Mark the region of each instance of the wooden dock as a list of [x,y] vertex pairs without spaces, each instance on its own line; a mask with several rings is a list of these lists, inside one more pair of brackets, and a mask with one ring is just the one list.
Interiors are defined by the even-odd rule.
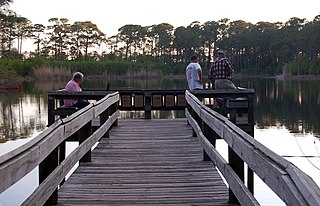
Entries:
[[[48,95],[48,128],[27,143],[0,157],[0,192],[5,191],[35,168],[39,166],[39,185],[21,205],[25,206],[36,205],[192,205],[227,205],[234,204],[259,206],[259,202],[254,198],[253,183],[254,173],[288,205],[320,205],[320,188],[310,177],[290,162],[275,153],[254,139],[253,90],[204,90],[192,92],[186,90],[184,95],[179,91],[117,91],[110,93],[106,91],[89,91],[85,93],[71,94],[56,92]],[[77,98],[85,98],[97,100],[83,109],[66,111],[57,106],[62,99]],[[186,119],[151,119],[151,110],[176,110],[185,109]],[[212,109],[209,105],[204,104],[207,98],[229,98],[233,101],[227,101],[225,107]],[[145,119],[119,119],[121,111],[141,111],[145,111]],[[223,139],[228,145],[228,159],[224,158],[216,147],[216,139]],[[65,141],[78,141],[79,145],[67,156],[65,156]],[[80,165],[65,183],[64,180],[68,173],[80,161]],[[247,179],[244,172],[245,166],[248,166]],[[238,114],[245,118],[239,121]],[[224,178],[229,188],[224,183],[220,175]]]
[[118,126],[113,128],[110,132],[110,138],[103,138],[98,145],[92,152],[92,162],[82,163],[59,190],[58,204],[61,205],[212,205],[228,205],[228,190],[217,170],[214,166],[211,161],[203,161],[203,151],[198,137],[192,137],[192,131],[191,127],[187,125],[187,119],[162,120],[158,119],[146,120],[140,119],[119,120]]

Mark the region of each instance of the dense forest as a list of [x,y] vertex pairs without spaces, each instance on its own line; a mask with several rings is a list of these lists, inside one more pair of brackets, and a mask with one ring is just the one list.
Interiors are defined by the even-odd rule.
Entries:
[[[226,51],[237,73],[262,74],[275,75],[283,72],[293,75],[319,75],[320,71],[320,14],[310,21],[304,18],[292,17],[286,22],[258,22],[254,24],[242,20],[232,21],[226,18],[215,21],[208,21],[202,24],[196,20],[186,27],[182,26],[175,28],[170,23],[164,23],[147,26],[135,25],[125,25],[119,28],[116,35],[108,37],[92,21],[76,22],[71,23],[67,18],[52,18],[48,20],[48,25],[34,24],[25,17],[20,16],[8,8],[12,0],[0,0],[0,62],[1,68],[10,67],[20,75],[32,75],[35,68],[42,68],[52,66],[64,66],[71,69],[78,68],[85,69],[87,73],[97,74],[102,73],[107,69],[122,70],[126,68],[141,68],[149,70],[156,70],[165,74],[178,74],[183,72],[184,65],[188,62],[191,55],[196,55],[200,57],[202,66],[206,69],[214,58],[217,50],[222,49]],[[36,50],[28,52],[22,52],[25,41],[33,41]]]

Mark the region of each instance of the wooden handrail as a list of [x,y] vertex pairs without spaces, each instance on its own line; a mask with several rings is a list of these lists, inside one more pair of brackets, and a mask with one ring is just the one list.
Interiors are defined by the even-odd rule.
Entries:
[[[96,103],[90,105],[63,119],[58,120],[36,137],[24,145],[15,149],[7,154],[0,157],[0,192],[2,192],[18,181],[36,167],[58,146],[69,137],[80,129],[90,121],[101,114],[114,104],[118,104],[119,98],[119,94],[116,92],[112,94],[109,94]],[[35,192],[28,198],[27,202],[32,202],[34,197],[38,198],[39,190],[44,190],[40,192],[42,197],[40,204],[44,204],[53,191],[58,187],[60,181],[52,182],[50,178],[58,178],[59,180],[67,174],[73,166],[102,136],[105,133],[109,130],[112,124],[117,121],[119,114],[118,110],[111,114],[111,116],[99,129],[80,145],[78,149],[68,157],[48,178],[50,180],[45,180]],[[76,157],[72,157],[72,155],[76,155]]]
[[118,118],[119,112],[116,112],[97,130],[87,139],[74,150],[46,179],[46,180],[39,185],[36,189],[21,205],[43,205],[50,196],[58,186],[59,184],[72,168],[82,157],[88,150],[90,150],[103,135],[112,125],[114,121]]
[[67,92],[63,90],[59,90],[57,91],[52,91],[48,93],[48,124],[54,122],[55,116],[55,111],[60,104],[56,104],[57,100],[70,99],[79,99],[98,100],[110,93],[114,92],[118,92],[120,97],[119,98],[120,100],[118,106],[119,110],[126,111],[145,111],[145,119],[151,119],[151,110],[184,110],[186,106],[185,97],[185,90],[115,90],[84,90],[81,92]]
[[[36,137],[29,142],[19,147],[5,155],[1,157],[0,164],[0,193],[2,192],[15,183],[31,171],[44,160],[45,157],[52,151],[51,144],[57,145],[60,141],[56,137],[62,136],[64,128],[62,126],[62,121],[58,120],[57,122],[49,127]],[[53,142],[48,143],[47,139],[52,139]]]
[[197,123],[192,117],[186,108],[186,116],[191,126],[195,131],[197,135],[200,139],[201,144],[206,152],[213,162],[218,168],[228,183],[230,188],[231,188],[236,195],[237,197],[241,197],[242,198],[238,198],[241,205],[259,205],[258,201],[257,201],[242,181],[226,161],[204,135],[201,129]]
[[[190,109],[206,124],[218,135],[223,138],[232,150],[238,154],[241,158],[287,205],[320,205],[320,189],[312,179],[307,175],[291,163],[275,153],[254,139],[227,119],[204,105],[192,94],[188,91],[186,91],[186,99]],[[225,178],[230,186],[234,187],[236,177],[230,177],[230,171],[226,173],[226,164],[217,154],[215,149],[203,134],[200,128],[199,123],[194,120],[195,117],[190,115],[190,111],[186,110],[186,116],[193,129],[201,139],[202,146],[206,152]],[[246,201],[251,199],[250,194],[239,192],[238,187],[243,187],[243,185],[238,185],[237,188],[231,188],[241,204],[245,205],[254,204]]]

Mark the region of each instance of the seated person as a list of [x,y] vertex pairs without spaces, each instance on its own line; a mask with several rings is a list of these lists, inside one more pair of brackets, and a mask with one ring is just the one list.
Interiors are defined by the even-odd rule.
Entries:
[[[220,50],[219,52],[218,50],[218,57],[211,65],[210,71],[213,73],[211,75],[214,80],[214,84],[215,84],[214,88],[217,89],[237,89],[233,82],[233,75],[234,71],[231,63],[226,57],[226,55],[224,51]],[[224,107],[226,99],[222,98],[217,98],[218,106],[220,107]]]
[[[84,75],[80,72],[76,72],[73,74],[73,78],[67,83],[65,87],[65,91],[72,92],[81,92],[82,90],[80,86],[81,82],[83,81]],[[80,99],[81,100],[71,99],[65,99],[64,101],[64,105],[68,107],[74,106],[73,107],[83,108],[90,104],[88,100]]]

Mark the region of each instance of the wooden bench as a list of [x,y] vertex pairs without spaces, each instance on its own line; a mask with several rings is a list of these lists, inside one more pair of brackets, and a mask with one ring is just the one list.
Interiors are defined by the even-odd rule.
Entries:
[[244,98],[237,98],[235,99],[227,99],[225,105],[226,108],[231,109],[237,109],[248,108],[248,99]]
[[60,116],[60,118],[64,118],[64,117],[72,115],[74,113],[80,109],[77,107],[67,107],[63,105],[64,106],[59,107],[54,110],[54,114]]
[[237,124],[238,127],[245,131],[250,133],[252,130],[252,126],[249,122],[248,111],[249,106],[248,99],[246,98],[238,98],[234,99],[227,99],[224,107],[228,109],[230,114],[229,119],[231,121],[236,124]]

